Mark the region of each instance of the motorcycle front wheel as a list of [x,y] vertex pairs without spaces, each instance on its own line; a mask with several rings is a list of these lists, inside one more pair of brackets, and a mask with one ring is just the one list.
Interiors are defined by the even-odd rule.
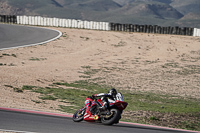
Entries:
[[104,115],[101,117],[101,122],[106,125],[111,125],[118,122],[121,117],[121,112],[117,109],[111,109],[110,112],[110,114]]
[[75,122],[79,122],[83,120],[84,119],[84,115],[86,110],[86,108],[83,108],[78,110],[74,113],[73,118],[74,123]]

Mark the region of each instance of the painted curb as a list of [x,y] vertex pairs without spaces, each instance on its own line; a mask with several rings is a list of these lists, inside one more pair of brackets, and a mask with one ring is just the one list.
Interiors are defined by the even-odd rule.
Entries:
[[[0,110],[8,111],[19,112],[25,113],[36,114],[51,116],[62,117],[72,118],[73,115],[62,114],[56,113],[45,112],[39,111],[30,110],[20,109],[12,108],[0,107]],[[196,133],[200,133],[199,131],[194,131],[181,129],[171,128],[158,126],[150,125],[136,123],[126,122],[121,121],[118,123],[125,124],[136,126],[146,127],[153,128],[168,130],[178,131],[187,132]]]

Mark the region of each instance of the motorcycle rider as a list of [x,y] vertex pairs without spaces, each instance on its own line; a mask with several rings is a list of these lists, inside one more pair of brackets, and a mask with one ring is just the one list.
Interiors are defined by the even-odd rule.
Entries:
[[117,95],[121,95],[121,93],[117,93],[117,90],[114,88],[113,88],[108,91],[108,95],[107,93],[103,93],[95,94],[91,96],[87,97],[93,99],[94,100],[95,99],[99,99],[100,97],[103,103],[103,105],[102,107],[99,103],[100,107],[98,108],[102,111],[104,111],[108,109],[109,107],[109,103],[115,102],[116,99],[117,101]]

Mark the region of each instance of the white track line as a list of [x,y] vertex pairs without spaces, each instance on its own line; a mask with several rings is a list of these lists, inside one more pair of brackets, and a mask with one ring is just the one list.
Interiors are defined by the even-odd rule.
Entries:
[[38,133],[36,132],[23,131],[12,130],[0,129],[0,131],[7,132],[20,133]]

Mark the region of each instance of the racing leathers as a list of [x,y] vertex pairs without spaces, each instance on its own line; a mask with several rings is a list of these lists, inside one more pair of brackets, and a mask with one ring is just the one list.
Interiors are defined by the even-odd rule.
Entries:
[[102,111],[104,111],[108,109],[109,107],[109,103],[111,103],[115,102],[116,99],[117,101],[116,97],[113,97],[112,95],[105,93],[101,93],[93,95],[90,97],[88,98],[95,99],[99,99],[100,97],[101,101],[102,99],[103,105],[102,107],[99,103],[99,109]]

